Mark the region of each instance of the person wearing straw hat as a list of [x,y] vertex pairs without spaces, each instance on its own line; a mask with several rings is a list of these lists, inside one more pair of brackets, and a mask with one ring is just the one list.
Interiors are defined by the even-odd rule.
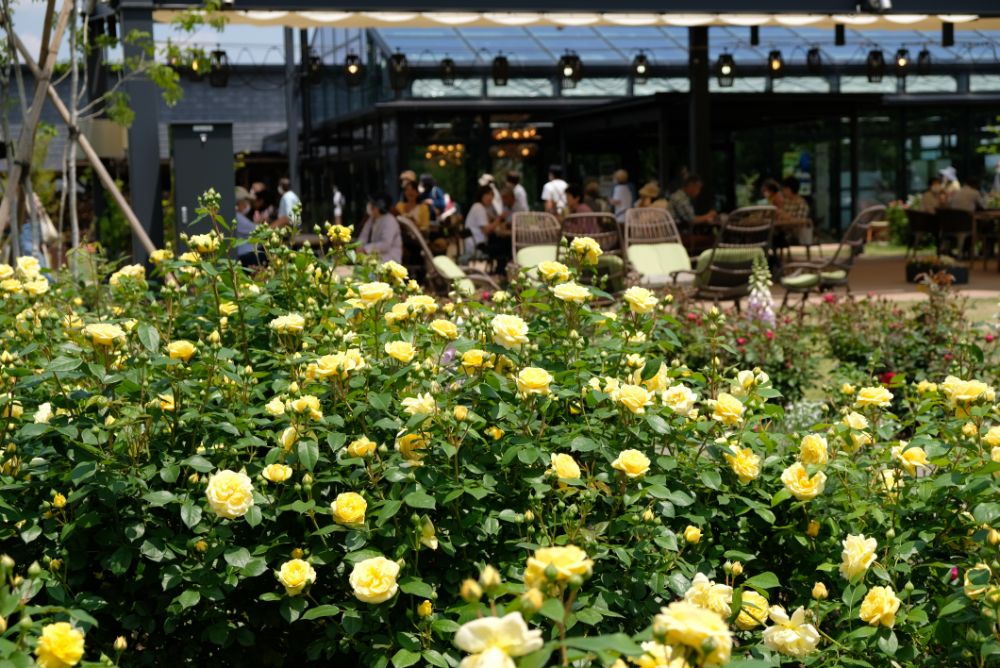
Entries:
[[667,209],[668,201],[661,197],[661,191],[659,185],[654,181],[649,181],[639,191],[639,198],[636,204],[636,208],[650,208]]

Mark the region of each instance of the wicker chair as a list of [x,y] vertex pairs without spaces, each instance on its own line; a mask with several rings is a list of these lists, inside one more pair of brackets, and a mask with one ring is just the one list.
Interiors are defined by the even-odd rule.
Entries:
[[[625,263],[622,253],[622,246],[618,222],[612,213],[595,213],[568,214],[562,221],[562,237],[566,240],[566,244],[560,243],[557,252],[557,259],[561,259],[575,238],[588,237],[594,239],[604,252],[599,259],[596,270],[581,270],[579,278],[581,283],[594,285],[598,278],[604,280],[610,292],[620,292],[625,287]],[[586,232],[581,230],[596,227],[598,231]]]
[[770,247],[777,211],[773,206],[758,206],[739,209],[731,213],[718,234],[716,242],[712,248],[701,253],[696,262],[694,270],[673,272],[676,281],[685,275],[691,275],[693,279],[691,297],[717,302],[723,300],[733,300],[736,310],[740,311],[740,300],[749,294],[749,283],[756,257],[765,257]]
[[906,215],[909,227],[909,237],[906,257],[916,256],[918,251],[929,239],[933,242],[936,252],[940,244],[940,227],[934,214],[914,209],[906,209]]
[[461,267],[448,255],[434,255],[425,238],[410,220],[398,216],[397,220],[404,237],[408,237],[420,250],[426,271],[428,287],[437,294],[445,294],[453,287],[463,294],[474,294],[477,285],[493,290],[499,290],[500,286],[488,275],[481,271],[468,267]]
[[828,259],[819,261],[786,263],[782,268],[780,283],[786,291],[781,307],[786,306],[790,293],[803,294],[803,303],[810,292],[831,289],[842,286],[850,294],[849,274],[857,256],[863,252],[872,223],[884,218],[885,206],[877,205],[862,210],[847,229],[834,254]]
[[557,259],[559,245],[562,238],[562,228],[558,220],[552,214],[541,212],[518,212],[513,215],[511,230],[512,259],[508,266],[508,275],[515,276],[520,270],[533,268],[542,262]]
[[[669,212],[665,210],[648,208],[627,210],[624,228],[625,246],[625,254],[629,269],[629,283],[655,288],[668,286],[672,281],[671,273],[678,271],[690,271],[691,267],[690,259],[675,223]],[[685,277],[690,281],[692,277],[687,273]]]

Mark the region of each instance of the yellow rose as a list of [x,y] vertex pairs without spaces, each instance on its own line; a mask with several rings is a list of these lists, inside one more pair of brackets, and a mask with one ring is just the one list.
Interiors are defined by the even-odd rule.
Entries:
[[491,322],[491,326],[494,342],[506,348],[513,348],[524,344],[528,342],[528,326],[519,316],[502,314],[494,317]]
[[538,272],[544,281],[551,283],[568,281],[570,276],[569,269],[565,264],[555,261],[543,261],[537,265]]
[[23,288],[23,284],[17,279],[11,277],[0,282],[0,289],[11,294],[19,294]]
[[582,264],[589,265],[595,265],[598,261],[599,257],[604,253],[599,244],[592,237],[575,237],[570,245],[570,250],[579,260]]
[[411,343],[404,341],[394,341],[385,344],[384,348],[386,353],[394,359],[404,364],[410,363],[416,354],[416,349]]
[[841,393],[849,396],[854,394],[856,391],[856,387],[849,383],[843,383],[840,389]]
[[893,396],[889,390],[881,386],[874,387],[864,387],[858,393],[855,405],[860,408],[871,407],[878,407],[882,408],[890,406]]
[[994,462],[1000,463],[1000,445],[994,446],[991,450],[991,460]]
[[354,567],[349,578],[350,585],[356,598],[362,602],[376,604],[384,602],[390,599],[397,593],[398,587],[396,580],[400,570],[399,564],[382,556],[378,556],[358,562]]
[[978,435],[978,431],[976,426],[973,422],[968,422],[963,425],[962,430],[963,435],[970,438],[974,437]]
[[866,538],[863,534],[853,535],[849,534],[842,542],[843,549],[842,554],[842,561],[840,565],[840,573],[845,579],[852,580],[858,576],[864,574],[875,560],[876,556],[877,542],[875,538]]
[[800,444],[799,460],[806,465],[822,465],[828,463],[828,447],[826,439],[821,435],[811,434],[804,437]]
[[347,226],[336,224],[331,226],[327,231],[327,235],[333,244],[343,245],[351,242],[353,226]]
[[377,444],[366,437],[367,436],[363,436],[349,443],[347,447],[348,456],[356,458],[362,458],[367,457],[373,454],[377,448]]
[[814,600],[825,600],[829,596],[827,588],[824,583],[820,582],[816,582],[813,587],[811,591],[811,595]]
[[974,600],[982,597],[989,587],[989,582],[992,576],[992,572],[988,564],[980,562],[965,572],[964,577],[964,585],[963,590],[965,595],[969,598]]
[[157,396],[159,407],[162,411],[175,411],[175,404],[174,397],[169,394],[160,394]]
[[308,413],[312,419],[317,420],[322,419],[322,413],[319,398],[313,395],[304,395],[292,401],[290,405],[293,411],[299,414]]
[[138,264],[124,266],[109,277],[109,284],[113,287],[117,287],[123,284],[123,278],[125,282],[132,281],[145,284],[145,266]]
[[219,248],[219,237],[210,231],[209,233],[191,236],[189,239],[189,245],[200,253],[211,253]]
[[216,514],[224,518],[233,519],[243,516],[254,504],[252,481],[245,473],[228,470],[222,470],[210,477],[206,491],[206,497],[211,508]]
[[994,426],[989,428],[983,439],[984,442],[991,447],[1000,446],[1000,426]]
[[562,301],[570,303],[583,303],[589,300],[592,296],[589,289],[574,282],[566,282],[555,286],[552,291],[555,297]]
[[713,419],[727,426],[734,426],[738,424],[742,421],[745,408],[742,402],[737,398],[728,393],[723,392],[719,394],[714,406],[712,418]]
[[458,328],[454,323],[448,320],[441,319],[437,319],[430,323],[430,329],[435,333],[445,339],[450,340],[456,339],[458,335]]
[[657,304],[658,300],[650,290],[638,286],[634,286],[625,291],[623,298],[627,302],[634,313],[643,314],[650,312]]
[[455,646],[470,654],[460,664],[466,668],[509,668],[515,665],[511,657],[523,656],[541,649],[544,643],[540,630],[529,630],[520,612],[512,612],[502,617],[484,617],[467,622],[456,633],[453,640]]
[[536,367],[527,367],[519,372],[516,379],[516,383],[519,393],[523,398],[532,395],[548,395],[550,392],[550,384],[554,378],[546,370]]
[[365,522],[365,514],[367,507],[367,503],[362,496],[354,492],[346,492],[338,495],[335,500],[331,503],[331,511],[336,521],[343,524],[359,524]]
[[691,544],[695,544],[699,543],[702,537],[702,532],[700,528],[693,525],[687,525],[683,533],[685,541]]
[[680,415],[688,415],[694,407],[697,400],[697,395],[689,388],[681,384],[677,384],[665,390],[662,396],[663,403],[676,413]]
[[731,450],[733,454],[726,452],[722,453],[725,459],[733,471],[738,477],[740,484],[747,484],[760,476],[760,457],[754,453],[752,449],[748,447],[731,446]]
[[67,499],[64,495],[60,493],[56,493],[53,497],[52,506],[57,509],[61,509],[65,507],[67,503]]
[[316,579],[316,573],[312,566],[307,562],[301,559],[293,559],[282,564],[277,574],[277,578],[286,591],[289,596],[297,596],[303,593],[305,589],[314,583]]
[[893,446],[891,449],[891,456],[894,460],[898,461],[900,466],[910,475],[916,475],[918,469],[927,470],[929,466],[927,455],[923,448],[916,446],[907,446],[906,442],[901,441],[899,446]]
[[291,449],[299,439],[299,434],[295,427],[290,426],[283,430],[279,437],[279,441],[286,452],[291,450]]
[[467,602],[471,603],[479,601],[482,597],[483,593],[481,587],[477,581],[468,577],[462,583],[460,590],[460,597]]
[[646,407],[652,405],[655,395],[644,387],[639,385],[625,384],[619,388],[616,398],[617,402],[623,404],[632,414],[644,414]]
[[293,471],[291,467],[283,464],[274,463],[269,465],[264,468],[261,475],[268,481],[274,483],[281,483],[291,478]]
[[466,406],[461,405],[453,407],[453,415],[457,421],[463,421],[467,418],[469,413],[469,409]]
[[14,269],[8,264],[4,263],[0,263],[0,281],[6,280],[11,278],[14,274]]
[[403,399],[401,403],[406,413],[412,416],[417,415],[431,415],[437,411],[437,405],[433,395],[429,393],[418,394],[416,397],[408,397]]
[[667,365],[661,361],[658,371],[652,376],[645,380],[641,380],[642,370],[637,368],[636,375],[637,377],[636,382],[640,382],[649,390],[655,392],[661,392],[667,390],[669,386],[669,371]]
[[403,283],[408,277],[408,271],[405,267],[394,261],[387,261],[381,265],[380,269],[398,282]]
[[684,601],[728,617],[730,615],[733,590],[730,586],[712,581],[703,572],[695,574],[690,586],[684,595]]
[[83,331],[85,336],[89,337],[94,345],[109,347],[113,346],[117,343],[125,340],[126,334],[118,325],[99,323],[87,325]]
[[422,455],[419,451],[425,449],[428,443],[426,434],[418,434],[410,433],[401,435],[395,440],[395,449],[400,452],[405,459],[415,461],[420,459]]
[[629,478],[636,478],[642,476],[647,473],[650,467],[650,459],[640,451],[633,449],[627,449],[620,452],[617,458],[612,462],[612,468],[622,472]]
[[870,589],[861,604],[859,616],[861,620],[866,622],[873,626],[881,625],[890,628],[894,626],[896,613],[900,606],[900,600],[890,587],[876,586]]
[[278,416],[285,413],[285,406],[279,397],[275,397],[265,405],[265,409],[268,414],[272,416]]
[[223,316],[230,316],[236,313],[239,309],[238,305],[231,301],[222,301],[219,306],[219,314]]
[[173,259],[174,255],[170,249],[156,249],[150,255],[150,262],[157,265],[169,260]]
[[486,433],[492,437],[494,441],[499,441],[504,435],[504,430],[496,426],[492,426],[486,430]]
[[870,426],[866,417],[854,411],[845,416],[842,423],[854,430],[861,431],[861,433],[851,433],[851,445],[856,449],[868,445],[872,442],[872,438],[870,434],[862,432]]
[[917,388],[917,392],[922,395],[936,393],[938,388],[937,384],[926,380],[923,380],[918,383]]
[[819,522],[815,520],[810,520],[807,526],[806,533],[809,537],[815,538],[818,536],[821,526]]
[[549,472],[554,472],[560,480],[569,480],[581,478],[581,469],[574,459],[569,454],[557,453],[551,455]]
[[795,462],[782,473],[781,479],[786,489],[797,499],[801,501],[808,501],[821,494],[825,486],[826,476],[822,471],[818,472],[810,478],[806,469],[800,462]]
[[992,401],[993,392],[987,384],[978,380],[963,380],[953,376],[948,376],[940,386],[941,389],[951,404],[956,405],[960,404],[965,405],[983,398]]
[[280,334],[296,334],[302,332],[305,324],[305,319],[299,314],[292,313],[286,315],[280,316],[271,320],[269,324],[271,329]]
[[190,341],[184,340],[176,340],[167,345],[167,350],[170,358],[180,360],[186,363],[195,353],[197,349]]
[[471,349],[463,353],[461,360],[462,368],[468,373],[485,367],[489,365],[490,358],[490,354],[483,350],[479,349]]
[[747,631],[765,623],[768,617],[769,606],[766,598],[754,590],[747,589],[742,592],[742,605],[741,610],[735,622],[736,626],[742,630]]
[[361,284],[357,286],[357,293],[366,306],[371,306],[382,300],[390,298],[393,294],[393,289],[389,284],[382,282],[371,282]]
[[805,608],[799,607],[790,618],[782,606],[772,606],[769,611],[769,616],[772,624],[763,630],[763,640],[765,645],[771,649],[792,657],[801,658],[815,651],[821,639],[820,634],[813,624],[808,623]]
[[31,279],[39,276],[41,269],[38,259],[32,256],[19,256],[16,263],[18,272],[24,279]]
[[593,563],[585,551],[573,545],[539,548],[527,561],[524,576],[524,583],[527,588],[549,589],[549,576],[546,572],[551,567],[552,581],[557,584],[564,584],[571,578],[575,576],[583,578],[589,577],[592,571]]
[[84,634],[66,622],[57,622],[43,626],[35,651],[38,667],[43,668],[68,668],[77,664],[81,661],[84,653]]
[[417,607],[417,613],[420,618],[425,618],[430,617],[433,613],[433,606],[430,600],[425,600]]
[[711,666],[722,666],[730,660],[732,646],[732,637],[726,620],[717,613],[684,601],[677,601],[663,608],[655,618],[653,623],[654,635],[661,636],[668,645],[681,645],[697,653],[702,660],[702,665]]
[[31,296],[37,297],[49,291],[49,283],[47,279],[43,278],[40,278],[35,280],[25,282],[23,285],[25,291]]
[[414,295],[407,298],[404,303],[408,310],[412,311],[413,313],[432,314],[436,312],[438,308],[438,304],[432,297],[425,295]]

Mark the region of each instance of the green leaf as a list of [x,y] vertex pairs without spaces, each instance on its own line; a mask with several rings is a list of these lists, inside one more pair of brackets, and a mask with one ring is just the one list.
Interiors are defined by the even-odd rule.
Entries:
[[570,450],[577,452],[587,452],[595,450],[599,447],[598,443],[590,438],[583,436],[576,436],[570,443]]
[[247,523],[252,527],[254,527],[260,524],[262,520],[262,512],[258,506],[252,506],[247,512],[245,516],[244,516]]
[[405,496],[403,500],[405,504],[413,508],[428,509],[434,509],[436,504],[433,497],[421,491],[415,491]]
[[705,485],[711,489],[716,490],[720,489],[722,480],[719,472],[713,469],[706,469],[699,472],[699,478]]
[[613,652],[628,656],[637,656],[642,654],[644,650],[627,635],[623,633],[612,634],[589,637],[579,637],[567,638],[566,644],[571,647],[592,652]]
[[564,616],[564,607],[560,600],[553,598],[548,598],[543,604],[539,612],[544,616],[558,623],[562,623]]
[[413,576],[409,576],[402,579],[398,582],[400,590],[405,593],[427,599],[432,599],[434,596],[434,591],[432,587],[421,579]]
[[953,599],[943,606],[938,613],[938,617],[945,617],[956,613],[966,608],[967,601],[964,596],[960,596]]
[[415,664],[420,661],[421,653],[405,649],[400,649],[392,656],[392,665],[396,668],[407,668]]
[[82,365],[83,361],[80,357],[73,358],[60,356],[51,361],[46,367],[46,371],[56,374],[69,372],[78,368]]
[[312,441],[303,441],[298,444],[298,456],[299,460],[308,471],[313,471],[319,459],[319,451],[318,444]]
[[226,551],[224,555],[225,561],[231,566],[235,568],[244,568],[249,562],[251,557],[249,552],[246,548],[241,547],[237,548],[232,548]]
[[1000,516],[1000,503],[989,502],[987,503],[982,503],[976,506],[973,511],[973,515],[978,523],[993,525]]
[[175,495],[171,492],[162,490],[160,491],[149,492],[141,497],[153,507],[158,507],[163,506],[175,500]]
[[138,326],[137,331],[138,337],[143,346],[150,352],[154,353],[158,351],[160,342],[160,336],[155,327],[147,323],[143,323]]
[[376,519],[377,526],[381,527],[390,519],[396,515],[402,506],[402,501],[391,499],[386,501],[378,513]]
[[551,642],[546,644],[543,648],[537,651],[520,658],[517,664],[520,668],[545,668],[548,664],[551,656],[557,647],[557,643]]
[[267,571],[267,564],[265,559],[261,557],[257,557],[250,560],[241,570],[241,575],[249,578],[258,577]]
[[772,572],[765,572],[747,579],[744,584],[747,586],[764,589],[774,588],[780,586],[779,578]]
[[195,455],[180,462],[182,466],[187,466],[200,473],[206,473],[215,468],[214,464],[203,457],[199,455]]
[[887,636],[877,638],[877,645],[882,652],[889,656],[894,656],[898,649],[898,640],[895,634],[890,630]]
[[646,420],[647,424],[657,433],[663,435],[668,434],[670,430],[666,422],[662,417],[652,414],[648,414]]
[[302,615],[301,619],[305,621],[332,616],[339,614],[341,609],[335,605],[326,604],[311,608]]
[[189,589],[179,594],[173,601],[177,603],[184,609],[192,607],[200,602],[201,594],[197,590]]
[[192,528],[196,526],[200,521],[203,513],[202,508],[191,501],[187,500],[181,505],[180,512],[181,519],[187,527]]
[[425,650],[422,654],[425,661],[430,664],[442,668],[449,668],[449,665],[443,654],[435,650]]

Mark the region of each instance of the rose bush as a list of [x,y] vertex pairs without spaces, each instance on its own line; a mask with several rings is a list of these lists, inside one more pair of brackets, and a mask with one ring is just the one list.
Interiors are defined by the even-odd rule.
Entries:
[[[7,290],[1,299],[0,514],[0,662],[70,665],[83,661],[146,665],[496,665],[779,666],[981,666],[999,661],[1000,422],[994,392],[997,368],[968,348],[921,385],[897,375],[887,384],[868,374],[851,393],[828,387],[823,422],[789,431],[772,369],[745,367],[729,339],[735,318],[709,308],[698,315],[701,347],[687,350],[692,320],[666,296],[634,291],[626,301],[604,308],[558,285],[574,280],[574,268],[547,267],[547,282],[478,300],[456,294],[439,301],[428,297],[396,266],[356,255],[341,230],[331,227],[324,260],[265,238],[270,269],[250,277],[228,260],[222,234],[196,240],[197,252],[159,254],[155,270],[89,285],[57,279],[45,291]],[[11,281],[39,280],[29,268],[0,267]],[[203,207],[212,218],[218,203],[209,197]],[[581,242],[580,258],[597,251]]]

